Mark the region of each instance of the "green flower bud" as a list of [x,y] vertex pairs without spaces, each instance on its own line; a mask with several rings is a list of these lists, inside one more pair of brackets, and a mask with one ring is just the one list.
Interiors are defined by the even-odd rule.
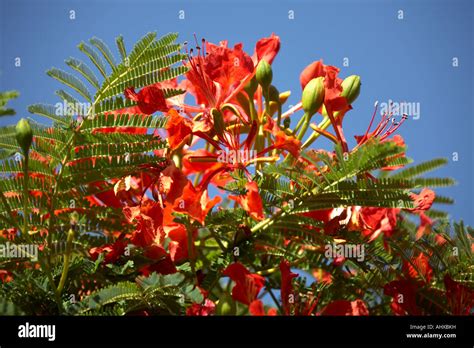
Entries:
[[271,85],[269,89],[269,100],[275,102],[279,103],[279,92],[277,88],[273,85]]
[[211,114],[213,118],[214,124],[214,129],[216,132],[216,133],[220,135],[224,133],[225,127],[224,119],[222,113],[218,110],[214,108],[212,109],[211,110]]
[[265,89],[269,88],[271,84],[273,76],[271,65],[265,60],[261,60],[258,65],[257,67],[256,74],[256,79],[259,84]]
[[16,128],[16,139],[21,148],[25,154],[27,154],[31,145],[33,137],[33,134],[32,129],[27,119],[23,118],[17,123]]
[[219,300],[216,307],[216,314],[219,315],[223,316],[228,315],[235,315],[236,311],[236,305],[234,301],[229,297],[224,294],[223,294]]
[[343,90],[340,96],[344,96],[349,104],[352,104],[356,99],[359,96],[361,83],[360,80],[360,76],[354,75],[352,75],[348,77],[342,82],[342,86]]
[[323,104],[325,92],[324,88],[323,77],[319,77],[311,80],[305,87],[302,94],[302,106],[304,111],[311,116],[317,112]]
[[253,100],[254,95],[258,86],[258,83],[255,77],[253,77],[247,84],[244,88],[245,91],[251,100]]

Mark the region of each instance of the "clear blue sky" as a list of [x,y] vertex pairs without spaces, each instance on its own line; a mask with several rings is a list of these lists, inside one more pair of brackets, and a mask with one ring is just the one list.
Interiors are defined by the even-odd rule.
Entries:
[[[364,133],[370,119],[375,101],[413,102],[420,106],[419,120],[409,119],[400,130],[408,145],[408,155],[418,161],[447,156],[450,160],[448,167],[436,172],[435,176],[451,176],[458,181],[457,187],[436,190],[441,194],[453,196],[457,203],[449,210],[455,219],[461,218],[473,225],[473,175],[473,0],[394,1],[383,0],[347,1],[337,0],[315,1],[194,1],[147,1],[143,0],[125,1],[77,1],[1,0],[0,23],[0,90],[15,89],[21,91],[21,97],[10,104],[18,111],[18,117],[27,115],[26,106],[38,102],[57,103],[54,92],[60,85],[44,73],[53,66],[68,70],[63,60],[71,56],[84,58],[75,45],[94,36],[100,37],[114,48],[114,38],[122,33],[129,50],[134,42],[149,31],[158,31],[158,35],[174,31],[180,32],[180,40],[193,41],[193,33],[214,42],[226,39],[231,43],[242,42],[250,55],[257,40],[274,32],[281,37],[282,45],[280,53],[274,63],[275,83],[280,90],[293,90],[289,104],[297,103],[300,93],[298,77],[303,67],[314,60],[322,58],[326,64],[336,65],[342,68],[341,77],[357,74],[362,76],[362,92],[351,113],[346,116],[344,127],[347,136]],[[0,125],[17,122],[17,117],[0,118]],[[21,57],[21,68],[14,67],[14,57]],[[75,10],[76,20],[69,19],[69,10]],[[453,57],[457,57],[460,66],[452,67]],[[179,19],[179,10],[185,10],[185,20]],[[344,57],[349,58],[349,67],[343,67]],[[453,152],[458,152],[458,162],[452,161]],[[294,11],[294,20],[289,19],[289,11]],[[403,11],[403,19],[399,19],[399,9]],[[329,145],[321,140],[320,147]]]

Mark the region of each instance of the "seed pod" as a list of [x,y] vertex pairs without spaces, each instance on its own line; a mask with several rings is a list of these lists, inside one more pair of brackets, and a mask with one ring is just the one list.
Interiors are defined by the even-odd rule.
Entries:
[[27,119],[23,118],[17,123],[16,128],[16,139],[22,150],[23,150],[24,154],[27,154],[31,145],[33,137],[33,134],[32,129]]
[[348,77],[342,82],[342,86],[343,90],[340,96],[344,96],[349,104],[352,104],[356,99],[359,96],[361,83],[360,80],[360,76],[354,75],[352,75]]
[[324,88],[323,77],[317,77],[319,78],[312,79],[305,87],[302,94],[302,106],[304,111],[310,116],[311,116],[317,112],[323,104],[325,92]]
[[265,60],[261,60],[258,65],[257,67],[256,74],[256,79],[259,84],[265,89],[269,88],[271,84],[273,76],[271,65],[266,61]]

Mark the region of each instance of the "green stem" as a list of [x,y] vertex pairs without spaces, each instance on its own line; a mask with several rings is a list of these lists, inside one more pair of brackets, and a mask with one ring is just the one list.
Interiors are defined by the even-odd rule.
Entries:
[[72,250],[72,245],[74,238],[74,232],[71,228],[68,233],[66,245],[66,252],[64,258],[64,262],[63,269],[58,287],[56,292],[58,297],[60,297],[66,281],[69,269],[70,262]]
[[[309,126],[310,121],[312,116],[311,116],[307,113],[305,113],[300,121],[303,120],[303,122],[301,126],[301,129],[297,136],[298,141],[299,140],[302,140]],[[296,129],[295,130],[296,132]]]
[[23,196],[23,213],[24,217],[23,226],[23,233],[26,237],[28,234],[28,220],[29,216],[28,207],[29,200],[28,177],[29,156],[28,152],[25,152],[24,155],[23,176],[24,174]]

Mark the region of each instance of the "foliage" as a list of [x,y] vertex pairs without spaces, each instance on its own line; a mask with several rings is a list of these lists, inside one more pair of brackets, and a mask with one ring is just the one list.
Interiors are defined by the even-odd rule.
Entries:
[[[61,102],[54,105],[33,104],[28,111],[50,121],[48,125],[29,119],[34,138],[30,150],[21,151],[14,125],[0,128],[0,236],[5,256],[0,259],[0,314],[65,315],[208,315],[212,314],[299,315],[473,314],[473,229],[450,221],[447,213],[431,205],[452,204],[452,198],[437,195],[430,189],[454,185],[454,180],[424,175],[448,163],[442,158],[412,165],[402,138],[393,134],[408,117],[397,120],[386,114],[372,132],[375,114],[365,135],[356,136],[357,145],[350,149],[342,125],[360,91],[360,77],[337,78],[338,69],[316,60],[300,76],[305,101],[283,113],[289,92],[280,93],[271,83],[273,74],[271,64],[281,45],[277,35],[259,40],[252,58],[238,46],[230,48],[205,42],[191,51],[179,44],[175,32],[159,38],[149,32],[128,51],[122,37],[117,37],[118,60],[104,41],[95,37],[78,45],[88,62],[71,57],[64,62],[73,72],[52,68],[46,73],[67,87],[55,91]],[[328,151],[312,146],[321,135],[331,140],[335,147]],[[13,114],[4,104],[16,94],[2,93],[0,102],[1,114]],[[311,123],[312,117],[322,117],[318,124]],[[190,97],[197,99],[194,105],[187,104]],[[304,115],[294,119],[301,109]]]

